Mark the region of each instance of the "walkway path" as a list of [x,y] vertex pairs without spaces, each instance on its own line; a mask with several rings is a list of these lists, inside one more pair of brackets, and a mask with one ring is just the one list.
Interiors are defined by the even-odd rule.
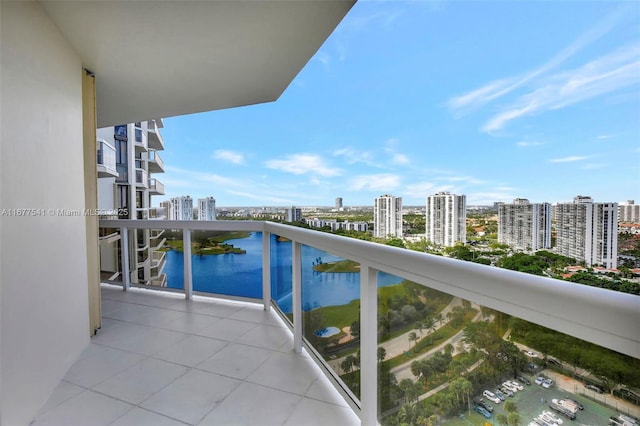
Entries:
[[[383,347],[386,352],[385,359],[390,359],[402,354],[408,350],[411,343],[408,339],[409,334],[416,331],[415,330],[411,330],[398,336],[378,345],[379,347]],[[445,319],[447,314],[452,311],[455,306],[462,306],[462,300],[455,296],[448,305],[440,312]],[[327,361],[333,370],[339,374],[342,374],[341,363],[345,360],[346,356]],[[447,323],[443,321],[437,324],[434,328],[428,331],[426,335],[434,332]]]

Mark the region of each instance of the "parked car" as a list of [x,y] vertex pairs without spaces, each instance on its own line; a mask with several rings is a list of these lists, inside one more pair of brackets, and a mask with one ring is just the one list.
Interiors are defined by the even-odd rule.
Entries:
[[538,355],[535,352],[531,351],[524,351],[526,355],[532,358],[537,358]]
[[575,404],[578,408],[580,410],[584,410],[584,406],[577,401],[573,399],[569,398],[564,398],[571,402]]
[[506,398],[506,395],[498,389],[494,390],[496,391],[493,391],[499,399],[500,398],[503,402]]
[[517,378],[518,381],[527,385],[531,385],[531,381],[529,380],[525,377],[521,375],[517,376]]
[[506,382],[503,382],[502,386],[506,388],[515,394],[518,390],[518,388],[517,388],[510,383],[509,381],[504,381]]
[[488,390],[484,390],[483,395],[485,397],[491,401],[497,404],[501,403],[500,402],[500,398],[498,397],[492,392]]
[[588,384],[584,386],[586,387],[584,388],[592,390],[600,394],[604,392],[598,387],[593,385]]
[[545,379],[542,385],[545,388],[550,388],[553,384],[553,380],[549,379]]
[[545,379],[546,378],[542,376],[538,376],[537,378],[536,376],[535,383],[538,385],[542,385]]
[[513,387],[517,389],[519,391],[523,390],[524,388],[520,383],[514,380],[513,380],[506,382],[508,383]]
[[505,387],[503,386],[502,385],[499,389],[502,393],[509,397],[511,397],[515,394],[514,393]]
[[493,412],[493,406],[483,399],[480,399],[477,405],[479,405],[484,408],[489,412]]
[[482,407],[478,405],[475,405],[474,408],[475,411],[482,415],[486,418],[491,418],[491,413],[490,413],[485,409]]

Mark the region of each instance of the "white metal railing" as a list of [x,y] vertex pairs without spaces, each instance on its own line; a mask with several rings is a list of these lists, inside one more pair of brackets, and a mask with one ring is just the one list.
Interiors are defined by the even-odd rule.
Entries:
[[[191,299],[193,290],[191,266],[191,233],[184,231],[203,230],[262,232],[262,299],[265,311],[271,308],[270,247],[270,235],[274,234],[292,240],[292,271],[294,348],[299,351],[303,343],[300,251],[302,245],[307,245],[356,262],[360,263],[361,327],[360,335],[361,355],[361,417],[363,424],[375,424],[377,420],[377,272],[382,271],[561,332],[634,357],[640,355],[640,334],[637,326],[640,322],[640,297],[619,292],[452,259],[271,222],[251,221],[172,221],[100,220],[100,227],[120,228],[123,241],[122,264],[127,265],[127,229],[174,229],[183,231],[184,282],[185,297]],[[126,280],[123,284],[125,290],[131,284]]]

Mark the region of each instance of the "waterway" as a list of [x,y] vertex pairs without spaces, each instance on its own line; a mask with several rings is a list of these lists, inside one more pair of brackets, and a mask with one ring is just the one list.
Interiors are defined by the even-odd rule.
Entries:
[[[262,233],[253,233],[247,238],[229,240],[225,242],[247,251],[246,254],[192,255],[192,275],[194,291],[198,291],[253,298],[262,298]],[[342,305],[359,298],[360,272],[337,273],[320,273],[313,270],[313,266],[318,262],[326,263],[341,260],[341,258],[303,244],[301,252],[302,272],[302,295],[303,311],[325,306]],[[278,304],[283,312],[291,312],[292,299],[291,294],[292,284],[292,246],[290,241],[279,241],[272,234],[271,247],[271,277],[272,297]],[[166,253],[166,264],[164,271],[167,275],[167,287],[184,289],[183,272],[184,258],[182,253],[173,250]],[[401,278],[384,273],[379,273],[378,286],[386,286],[399,283]]]

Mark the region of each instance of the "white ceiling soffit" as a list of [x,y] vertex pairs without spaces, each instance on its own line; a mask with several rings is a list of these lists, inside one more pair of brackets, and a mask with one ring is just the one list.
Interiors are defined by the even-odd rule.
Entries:
[[83,66],[96,74],[98,127],[102,127],[157,117],[167,117],[272,101],[278,98],[352,7],[356,0],[293,0],[107,1],[103,0],[65,1],[41,1],[43,7],[82,59]]

